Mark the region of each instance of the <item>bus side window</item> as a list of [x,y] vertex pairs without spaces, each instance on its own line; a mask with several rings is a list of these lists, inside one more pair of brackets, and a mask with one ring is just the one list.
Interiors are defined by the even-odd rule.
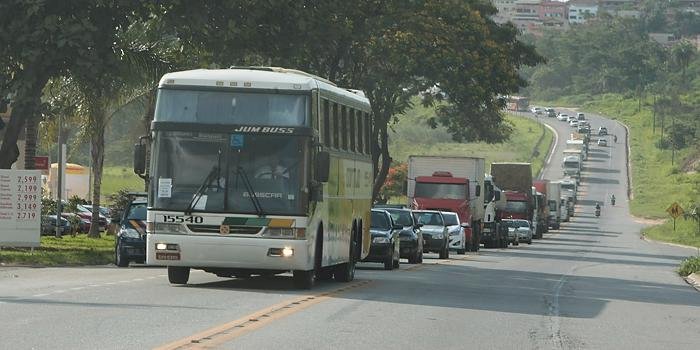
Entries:
[[364,153],[364,142],[363,144],[364,132],[365,134],[363,127],[364,125],[363,120],[363,116],[361,111],[356,111],[357,129],[358,142],[357,145],[357,153]]
[[363,113],[363,118],[365,122],[365,130],[366,134],[365,151],[366,154],[371,154],[371,146],[373,141],[372,138],[371,123],[370,114],[368,113]]
[[330,108],[328,99],[323,99],[322,106],[322,134],[323,144],[328,147],[331,147],[330,120]]
[[339,148],[339,121],[338,108],[338,104],[334,102],[333,104],[332,111],[332,116],[333,138],[333,148]]
[[347,113],[347,109],[344,105],[341,108],[341,129],[342,147],[343,151],[348,149],[348,132]]
[[350,146],[349,150],[352,152],[356,152],[356,125],[355,110],[351,108],[348,109],[349,124]]

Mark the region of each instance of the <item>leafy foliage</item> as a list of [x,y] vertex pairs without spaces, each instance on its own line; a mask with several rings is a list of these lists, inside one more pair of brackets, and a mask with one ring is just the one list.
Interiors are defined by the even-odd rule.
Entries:
[[376,202],[383,204],[388,202],[390,198],[395,197],[405,196],[404,188],[407,182],[407,173],[408,171],[407,166],[408,164],[404,162],[396,163],[389,168],[388,173]]

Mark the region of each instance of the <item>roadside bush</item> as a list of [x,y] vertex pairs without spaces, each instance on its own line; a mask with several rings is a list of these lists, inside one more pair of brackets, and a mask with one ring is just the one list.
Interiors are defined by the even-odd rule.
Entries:
[[129,204],[131,199],[130,198],[129,193],[134,191],[124,188],[108,196],[108,202],[112,203],[111,208],[111,219],[120,219],[125,209]]
[[695,257],[690,257],[684,260],[681,264],[679,268],[678,273],[682,276],[687,276],[693,273],[700,273],[700,255]]
[[656,147],[659,149],[663,150],[670,149],[672,144],[670,139],[667,137],[662,137],[664,138],[660,138],[656,143]]

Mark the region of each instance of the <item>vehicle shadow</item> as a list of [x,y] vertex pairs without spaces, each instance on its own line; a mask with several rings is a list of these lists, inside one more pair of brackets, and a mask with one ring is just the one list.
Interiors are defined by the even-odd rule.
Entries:
[[595,173],[601,173],[616,174],[621,172],[620,170],[616,169],[599,168],[593,167],[585,167],[584,165],[583,170],[585,171]]
[[598,178],[592,177],[582,177],[582,181],[595,184],[620,184],[619,180],[613,179]]
[[590,162],[591,157],[592,158],[603,159],[607,159],[611,157],[606,153],[602,152],[595,152],[589,151],[588,158]]

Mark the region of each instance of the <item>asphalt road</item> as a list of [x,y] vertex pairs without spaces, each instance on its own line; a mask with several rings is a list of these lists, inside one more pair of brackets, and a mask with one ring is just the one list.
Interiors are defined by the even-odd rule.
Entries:
[[[384,272],[379,264],[362,264],[353,284],[323,282],[312,291],[295,291],[288,276],[242,280],[224,279],[193,270],[188,286],[169,286],[164,269],[147,267],[31,268],[0,267],[0,349],[140,349],[160,347],[243,349],[469,349],[700,349],[700,294],[683,282],[674,271],[680,260],[694,251],[643,241],[638,233],[642,225],[629,215],[626,193],[626,173],[623,128],[612,121],[588,115],[594,128],[605,124],[612,134],[618,134],[618,143],[603,147],[593,146],[584,172],[579,204],[574,219],[540,240],[507,249],[482,249],[479,253],[442,260],[431,254],[422,265],[402,264],[400,271]],[[561,152],[571,130],[562,122],[546,119],[560,135],[555,150],[543,177],[560,179]],[[596,201],[604,203],[600,219],[592,214]],[[607,199],[613,192],[619,200],[613,208]]]

